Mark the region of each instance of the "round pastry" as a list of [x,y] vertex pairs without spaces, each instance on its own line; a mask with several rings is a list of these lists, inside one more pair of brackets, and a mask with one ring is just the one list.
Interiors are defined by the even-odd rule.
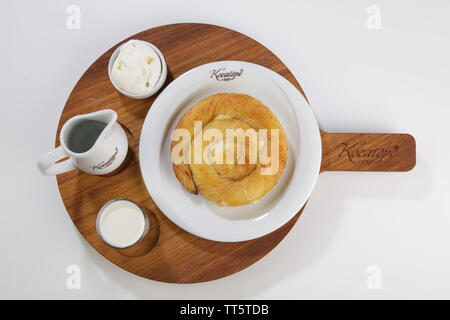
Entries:
[[210,96],[201,100],[182,116],[172,136],[172,142],[171,149],[174,173],[185,189],[191,193],[199,193],[207,199],[214,202],[220,206],[238,206],[251,203],[263,197],[275,186],[285,167],[288,155],[288,148],[285,133],[280,123],[274,114],[258,100],[246,94],[222,93]]

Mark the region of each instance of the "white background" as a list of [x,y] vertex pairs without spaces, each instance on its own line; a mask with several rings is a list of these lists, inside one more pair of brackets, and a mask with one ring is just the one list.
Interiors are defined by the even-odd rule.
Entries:
[[[147,298],[151,299],[208,298],[290,299],[309,298],[450,298],[450,154],[448,140],[450,125],[450,1],[371,0],[337,1],[166,1],[9,1],[3,1],[0,13],[0,71],[1,108],[0,125],[1,166],[0,187],[0,298]],[[266,257],[246,270],[220,280],[192,285],[175,285],[146,280],[122,270],[106,260],[88,245],[73,225],[60,198],[55,178],[41,176],[36,167],[36,160],[52,147],[60,114],[70,91],[82,74],[97,57],[122,39],[151,27],[178,22],[199,22],[215,24],[235,29],[257,40],[278,55],[302,84],[322,129],[337,132],[402,132],[414,134],[417,144],[417,167],[409,173],[322,173],[303,215],[284,241]],[[81,8],[81,30],[68,30],[66,8],[73,3]],[[81,290],[68,290],[66,268],[73,264],[81,267]],[[366,27],[368,5],[378,5],[381,10],[381,30],[371,30]],[[371,291],[367,285],[367,267],[377,265],[381,271],[381,289]]]

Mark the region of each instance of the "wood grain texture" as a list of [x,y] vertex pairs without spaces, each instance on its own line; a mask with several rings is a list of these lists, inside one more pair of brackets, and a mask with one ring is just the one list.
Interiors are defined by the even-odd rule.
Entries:
[[[108,260],[131,273],[153,280],[175,283],[193,283],[218,279],[242,270],[259,260],[274,248],[286,235],[298,219],[303,208],[285,225],[268,235],[251,241],[226,243],[204,240],[184,231],[168,220],[156,206],[147,191],[142,178],[138,161],[140,132],[147,112],[157,95],[143,100],[133,100],[117,92],[108,79],[107,68],[109,57],[118,46],[129,39],[141,39],[155,44],[164,54],[168,67],[168,76],[166,84],[190,69],[206,63],[223,60],[240,60],[259,64],[275,71],[291,82],[304,95],[302,89],[288,69],[274,54],[257,42],[237,32],[221,27],[202,24],[175,24],[154,28],[129,37],[106,52],[91,65],[76,84],[67,101],[59,122],[56,142],[59,146],[59,132],[63,124],[73,116],[108,108],[114,109],[119,115],[119,121],[128,134],[130,149],[127,159],[121,169],[107,176],[92,176],[77,170],[57,176],[58,185],[65,206],[73,222],[85,239]],[[382,134],[334,134],[322,132],[323,159],[321,171],[334,170],[346,170],[403,171],[411,169],[415,163],[415,141],[410,135]],[[107,201],[120,197],[133,200],[149,211],[152,223],[151,236],[154,247],[146,255],[136,256],[114,250],[103,243],[96,232],[95,224],[98,211]]]
[[321,172],[326,171],[409,171],[415,166],[416,160],[416,149],[415,140],[410,134],[390,134],[356,133],[328,133],[321,131],[322,143],[322,157]]
[[[107,176],[95,176],[86,174],[80,171],[74,171],[57,176],[58,185],[65,206],[73,222],[85,239],[106,258],[123,269],[143,277],[159,281],[178,283],[190,283],[214,280],[237,272],[253,264],[273,249],[287,234],[299,217],[300,212],[281,228],[268,235],[255,240],[235,243],[224,243],[205,240],[184,231],[169,221],[155,205],[147,191],[142,178],[138,162],[139,135],[147,112],[157,95],[143,100],[134,100],[120,94],[113,87],[108,78],[107,67],[109,58],[115,48],[129,39],[139,39],[148,41],[156,45],[164,54],[168,67],[168,77],[166,84],[190,69],[206,63],[222,60],[240,60],[256,63],[271,69],[286,78],[303,93],[301,87],[283,63],[267,49],[257,42],[237,32],[221,27],[202,24],[174,24],[151,29],[132,36],[113,47],[94,62],[79,80],[68,98],[60,119],[57,136],[63,124],[73,116],[106,108],[114,109],[118,114],[119,121],[128,133],[130,146],[129,156],[122,170]],[[96,215],[105,202],[118,197],[130,198],[152,212],[154,216],[152,232],[156,235],[156,246],[144,256],[132,257],[119,252],[105,245],[97,235],[95,227]],[[57,137],[56,145],[60,145]]]

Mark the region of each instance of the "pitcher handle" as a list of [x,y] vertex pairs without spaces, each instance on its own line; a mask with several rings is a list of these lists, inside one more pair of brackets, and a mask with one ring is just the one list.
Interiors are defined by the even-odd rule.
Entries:
[[56,163],[58,161],[68,156],[63,149],[61,145],[42,156],[38,162],[38,167],[42,174],[50,176],[51,175],[55,175],[67,172],[76,169],[76,168],[71,159]]

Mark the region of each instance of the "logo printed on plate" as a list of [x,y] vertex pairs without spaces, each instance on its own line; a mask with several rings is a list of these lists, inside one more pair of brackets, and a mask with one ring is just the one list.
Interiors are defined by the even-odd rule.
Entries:
[[240,77],[243,73],[243,68],[238,71],[227,71],[226,67],[221,67],[223,68],[209,70],[211,75],[210,78],[215,79],[218,81],[228,81],[233,80],[237,77]]

